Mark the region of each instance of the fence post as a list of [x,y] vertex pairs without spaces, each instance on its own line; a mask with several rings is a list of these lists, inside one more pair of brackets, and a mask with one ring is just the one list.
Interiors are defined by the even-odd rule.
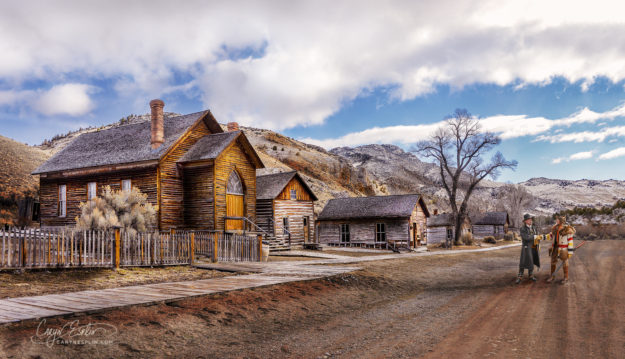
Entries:
[[259,234],[257,237],[258,241],[258,260],[259,262],[262,261],[262,235]]
[[194,244],[195,234],[196,233],[192,232],[190,238],[190,264],[192,265],[194,262],[194,254],[195,246]]
[[120,229],[116,227],[115,231],[114,252],[114,267],[115,269],[119,269],[120,265]]
[[25,237],[25,233],[21,233],[23,232],[19,230],[16,232],[20,234],[19,240],[20,260],[20,267],[25,267],[26,265],[26,261],[27,255],[25,246],[26,244]]
[[213,233],[213,256],[212,261],[214,262],[218,262],[218,233]]

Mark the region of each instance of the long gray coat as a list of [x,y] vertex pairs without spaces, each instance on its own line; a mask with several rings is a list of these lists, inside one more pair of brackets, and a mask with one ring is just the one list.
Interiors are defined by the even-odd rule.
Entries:
[[532,248],[534,241],[534,235],[539,234],[534,226],[529,227],[525,224],[520,228],[520,233],[522,240],[522,246],[519,267],[520,269],[524,269],[533,270],[534,265],[540,268],[540,261],[539,254],[536,248]]

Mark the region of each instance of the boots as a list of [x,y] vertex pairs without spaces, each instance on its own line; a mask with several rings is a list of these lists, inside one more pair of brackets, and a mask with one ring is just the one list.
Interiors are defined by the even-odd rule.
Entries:
[[567,284],[569,280],[569,269],[568,265],[564,265],[563,269],[564,273],[564,278],[561,283],[562,284]]
[[551,269],[549,278],[547,279],[547,283],[551,283],[555,278],[554,279],[554,274],[556,267],[556,263],[551,262]]
[[528,274],[529,279],[534,282],[538,281],[537,280],[537,278],[532,274],[534,273],[530,272]]

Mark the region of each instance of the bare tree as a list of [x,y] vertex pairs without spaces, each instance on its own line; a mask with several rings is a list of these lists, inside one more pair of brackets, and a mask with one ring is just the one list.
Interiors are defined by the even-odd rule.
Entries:
[[458,242],[461,231],[461,224],[465,221],[470,196],[481,181],[487,177],[496,178],[502,169],[516,169],[517,161],[507,161],[500,152],[496,152],[488,163],[483,160],[484,156],[496,146],[500,144],[501,139],[493,133],[481,131],[479,121],[470,115],[467,110],[457,109],[453,115],[448,117],[445,124],[436,130],[430,139],[418,142],[414,151],[426,158],[432,158],[439,167],[440,173],[440,179],[446,192],[455,222],[455,238],[453,240],[446,239],[446,247],[451,249],[452,243]]
[[533,206],[535,202],[535,198],[523,185],[507,184],[500,189],[500,202],[504,209],[508,212],[512,226],[516,228],[519,228],[521,224],[521,219],[523,212]]

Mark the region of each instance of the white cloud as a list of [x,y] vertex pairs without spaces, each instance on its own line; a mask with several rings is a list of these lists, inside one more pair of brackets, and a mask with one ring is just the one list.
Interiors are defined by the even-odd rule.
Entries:
[[[51,2],[3,2],[0,9],[0,78],[15,82],[42,79],[56,83],[65,83],[68,74],[120,80],[116,87],[121,96],[144,100],[177,89],[176,74],[187,73],[197,81],[192,82],[203,101],[222,121],[237,120],[243,124],[277,129],[321,123],[348,102],[378,86],[389,87],[391,100],[403,101],[435,91],[437,84],[449,84],[454,90],[473,83],[516,84],[547,84],[557,75],[588,88],[599,75],[614,81],[625,79],[625,68],[621,65],[625,52],[625,13],[612,1],[575,2],[565,1],[457,1],[417,2],[307,1],[299,2],[271,1],[264,2],[138,1],[77,2],[68,0]],[[254,56],[231,56],[228,49],[253,50]],[[515,127],[530,135],[531,131],[519,126],[524,120],[518,118]],[[515,131],[502,131],[502,137],[514,136]],[[544,119],[535,119],[538,126],[544,126]]]
[[46,115],[64,115],[77,116],[86,114],[93,109],[94,105],[88,93],[93,90],[91,86],[84,84],[69,83],[69,84],[58,85],[53,87],[49,90],[41,94],[34,107],[40,112]]
[[611,137],[625,137],[625,126],[615,126],[613,127],[606,127],[598,131],[585,131],[568,133],[553,135],[541,135],[536,138],[537,141],[547,141],[551,143],[557,143],[572,142],[576,143],[589,142],[602,142]]
[[568,162],[578,160],[589,159],[593,157],[595,152],[596,151],[583,151],[585,152],[580,152],[569,155],[571,156],[565,157],[561,157],[553,159],[552,162],[554,164],[558,164],[564,162]]
[[605,153],[601,154],[598,158],[598,160],[607,160],[625,156],[625,147],[620,147]]

